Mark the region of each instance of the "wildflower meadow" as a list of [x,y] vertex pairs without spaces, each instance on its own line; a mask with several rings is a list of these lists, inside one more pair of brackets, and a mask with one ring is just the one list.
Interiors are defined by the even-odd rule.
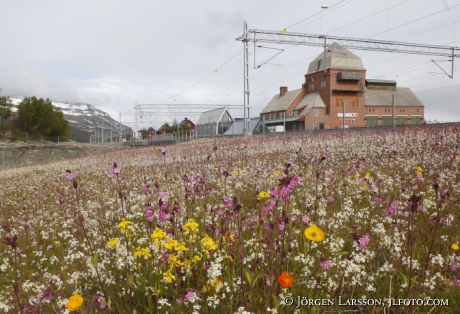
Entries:
[[166,147],[130,148],[59,162],[0,170],[0,313],[347,313],[460,313],[460,150],[460,125],[351,132],[336,132],[279,137],[260,137],[199,140]]

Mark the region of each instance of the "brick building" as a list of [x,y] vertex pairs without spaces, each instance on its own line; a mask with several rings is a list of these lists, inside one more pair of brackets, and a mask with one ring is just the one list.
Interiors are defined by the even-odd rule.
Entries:
[[322,53],[310,63],[302,88],[288,92],[288,87],[280,87],[280,93],[276,95],[272,99],[262,111],[260,115],[267,125],[285,125],[287,131],[296,131],[314,129],[343,128],[343,113],[345,104],[345,128],[362,127],[391,126],[393,121],[393,94],[395,98],[395,125],[407,125],[424,123],[424,106],[421,102],[409,88],[397,87],[396,81],[390,80],[366,79],[366,71],[360,58],[348,50],[333,42],[326,50],[326,54]]

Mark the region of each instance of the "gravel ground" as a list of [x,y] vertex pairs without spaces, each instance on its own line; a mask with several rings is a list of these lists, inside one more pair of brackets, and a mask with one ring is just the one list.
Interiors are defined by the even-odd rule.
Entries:
[[27,143],[21,142],[0,142],[0,168],[6,168],[43,163],[85,156],[98,153],[115,150],[120,148],[119,143],[106,143],[100,144],[78,143],[58,143],[47,142],[43,143],[39,142],[31,142]]

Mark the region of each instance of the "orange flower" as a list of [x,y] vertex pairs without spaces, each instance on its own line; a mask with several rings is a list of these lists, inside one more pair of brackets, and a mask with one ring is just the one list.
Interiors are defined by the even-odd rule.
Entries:
[[285,288],[288,288],[292,287],[293,283],[293,277],[288,274],[283,272],[280,276],[279,275],[278,281],[281,286]]

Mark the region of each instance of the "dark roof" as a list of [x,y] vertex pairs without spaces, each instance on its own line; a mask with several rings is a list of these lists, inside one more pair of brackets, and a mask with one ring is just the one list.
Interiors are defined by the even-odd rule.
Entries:
[[178,127],[181,128],[187,121],[191,123],[193,125],[195,125],[192,121],[187,118],[184,119],[184,120],[179,123]]

